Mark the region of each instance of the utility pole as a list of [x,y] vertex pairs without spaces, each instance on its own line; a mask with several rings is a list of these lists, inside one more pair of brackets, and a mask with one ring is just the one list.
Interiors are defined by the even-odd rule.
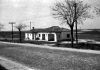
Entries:
[[13,41],[13,24],[15,24],[15,22],[10,22],[8,23],[12,25],[12,43]]
[[30,31],[31,29],[31,20],[30,22]]

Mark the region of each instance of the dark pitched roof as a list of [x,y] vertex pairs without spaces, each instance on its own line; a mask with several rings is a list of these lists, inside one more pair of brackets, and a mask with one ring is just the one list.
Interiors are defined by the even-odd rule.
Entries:
[[52,27],[41,29],[33,29],[29,31],[36,32],[59,32],[70,31],[70,30],[65,28],[61,28],[58,26],[52,26]]

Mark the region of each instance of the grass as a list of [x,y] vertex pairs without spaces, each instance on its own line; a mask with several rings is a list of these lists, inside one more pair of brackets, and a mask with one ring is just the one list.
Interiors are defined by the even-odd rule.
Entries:
[[91,31],[84,31],[83,33],[79,33],[78,37],[79,35],[79,39],[90,39],[98,41],[100,41],[100,29],[94,29]]
[[24,64],[28,66],[37,68],[41,70],[100,70],[100,55],[98,54],[80,53],[78,52],[63,51],[59,50],[53,50],[45,48],[33,47],[28,47],[28,46],[26,47],[17,45],[5,44],[0,43],[0,56],[3,56],[11,59]]

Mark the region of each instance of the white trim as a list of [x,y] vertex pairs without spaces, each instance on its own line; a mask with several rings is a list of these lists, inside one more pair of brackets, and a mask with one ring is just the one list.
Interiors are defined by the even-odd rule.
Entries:
[[56,42],[57,42],[57,36],[55,32],[54,36],[56,37],[54,37]]
[[45,36],[47,42],[48,40],[48,34],[47,33],[45,34],[46,38]]

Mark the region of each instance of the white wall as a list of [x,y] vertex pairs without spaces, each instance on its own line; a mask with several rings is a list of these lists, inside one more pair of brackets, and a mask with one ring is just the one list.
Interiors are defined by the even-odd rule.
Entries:
[[32,40],[33,36],[32,38],[32,33],[25,33],[25,40]]
[[[43,32],[43,33],[42,32],[41,33],[37,33],[36,36],[35,36],[35,34],[34,35],[32,35],[32,33],[25,33],[25,40],[36,40],[36,38],[39,38],[39,40],[36,41],[48,41],[48,42],[57,42],[57,36],[56,33],[46,33],[46,32]],[[48,41],[48,34],[54,34],[54,41]],[[45,34],[45,40],[42,40],[42,34]],[[33,36],[34,36],[34,39],[33,39]],[[40,34],[40,37],[39,34]],[[35,37],[37,37],[35,38]]]
[[[37,38],[38,36],[39,40],[40,41],[48,41],[48,34],[54,34],[54,41],[49,41],[52,42],[57,42],[57,37],[56,33],[44,33],[46,32],[42,33],[38,33],[36,35]],[[42,34],[45,34],[45,40],[42,40]],[[39,36],[39,34],[40,34],[40,38]]]

